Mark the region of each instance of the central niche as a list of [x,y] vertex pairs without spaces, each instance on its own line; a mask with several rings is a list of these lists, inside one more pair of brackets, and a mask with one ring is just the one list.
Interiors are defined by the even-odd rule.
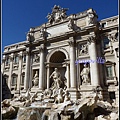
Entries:
[[[61,75],[61,82],[62,80],[63,84],[66,79],[66,74],[65,76],[66,72],[66,67],[64,65],[66,57],[64,53],[60,51],[55,51],[57,52],[53,53],[50,59],[50,65],[51,63],[50,68],[50,74],[52,74],[52,73],[55,69],[56,68],[57,68]],[[51,78],[50,83],[50,87],[53,81]]]
[[60,51],[56,51],[58,52],[53,53],[52,57],[51,55],[50,62],[53,63],[61,63],[65,62],[66,57],[64,53]]

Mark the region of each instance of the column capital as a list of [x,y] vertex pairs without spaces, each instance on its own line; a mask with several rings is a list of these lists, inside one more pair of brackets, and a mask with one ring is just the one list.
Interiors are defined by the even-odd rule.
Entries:
[[49,68],[51,66],[48,64],[47,63],[46,68]]
[[75,39],[71,38],[70,39],[68,42],[69,46],[73,47],[74,45],[74,40]]
[[90,45],[92,43],[96,43],[96,39],[95,35],[91,35],[93,36],[89,36],[87,39],[88,44]]
[[5,55],[3,55],[2,61],[3,63],[6,59]]
[[20,59],[22,58],[23,52],[21,51],[18,55]]
[[3,57],[2,62],[5,62],[5,59]]
[[44,50],[45,46],[44,44],[41,44],[39,48],[40,52],[42,52]]
[[12,61],[14,57],[14,56],[13,52],[11,55],[9,55],[10,60]]
[[27,55],[31,54],[30,53],[30,49],[31,48],[27,47],[25,52],[23,52]]

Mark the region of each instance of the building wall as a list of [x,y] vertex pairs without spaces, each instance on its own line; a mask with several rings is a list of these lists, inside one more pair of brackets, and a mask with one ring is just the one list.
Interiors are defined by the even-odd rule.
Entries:
[[[87,86],[94,86],[101,86],[103,90],[106,90],[108,94],[114,91],[117,99],[118,93],[118,87],[119,77],[118,79],[119,74],[118,67],[119,64],[117,48],[118,50],[118,33],[119,35],[118,26],[118,16],[116,16],[99,21],[95,23],[89,24],[89,15],[85,12],[77,14],[72,18],[74,22],[73,23],[74,29],[68,27],[69,22],[70,23],[69,19],[65,19],[64,21],[56,23],[52,25],[48,23],[44,24],[43,25],[32,29],[31,35],[31,41],[26,41],[8,46],[7,45],[4,49],[2,67],[3,74],[6,78],[8,86],[12,94],[18,94],[22,91],[33,87],[33,78],[37,70],[38,71],[39,77],[39,85],[35,87],[43,89],[49,88],[51,84],[49,80],[49,76],[57,66],[61,73],[67,80],[67,88],[74,87],[79,90],[82,85],[83,91],[85,94],[85,88],[82,83],[82,79],[80,75],[81,72],[84,67],[83,66],[84,63],[79,63],[81,61],[86,60],[90,60],[91,58],[95,58],[95,56],[104,60],[104,63],[100,63],[96,64],[90,63],[88,65],[90,68],[90,76],[91,82]],[[78,61],[77,65],[73,65],[72,61],[74,62]],[[43,26],[45,30],[44,29],[43,33],[40,32]],[[71,78],[74,73],[74,80],[71,80]],[[106,72],[106,66],[110,68]],[[42,79],[40,77],[41,74],[43,74]],[[44,38],[44,34],[48,34]],[[72,70],[72,64],[74,68],[72,72]],[[97,70],[95,72],[93,66]],[[96,76],[97,80],[93,78]],[[110,78],[110,72],[112,76]],[[14,79],[17,82],[13,82]],[[43,70],[41,73],[41,69]],[[32,47],[31,45],[32,42]]]

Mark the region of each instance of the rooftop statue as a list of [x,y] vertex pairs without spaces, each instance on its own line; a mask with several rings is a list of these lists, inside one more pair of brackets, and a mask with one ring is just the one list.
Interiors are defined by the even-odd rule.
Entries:
[[90,9],[87,11],[88,15],[88,19],[89,17],[88,21],[89,25],[92,24],[96,24],[98,16],[97,15],[95,11],[91,9]]

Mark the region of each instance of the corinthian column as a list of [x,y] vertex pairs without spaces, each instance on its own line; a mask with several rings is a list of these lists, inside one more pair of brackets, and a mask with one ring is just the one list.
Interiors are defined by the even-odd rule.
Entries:
[[41,91],[44,87],[43,82],[44,84],[44,44],[41,44],[40,49],[40,62],[39,75],[39,89],[41,89]]
[[22,68],[22,50],[19,54],[19,65],[18,74],[17,87],[17,91],[20,91],[21,78]]
[[11,82],[12,76],[13,64],[13,53],[9,56],[10,58],[10,67],[9,72],[8,85],[9,89],[11,89]]
[[[92,61],[91,60],[90,66],[91,80],[91,85],[96,86],[100,85],[99,76],[98,65],[97,60],[96,62],[98,55],[97,57],[96,46],[96,40],[95,36],[91,36],[88,38],[89,46],[89,52],[90,58]],[[94,59],[94,62],[91,62],[93,61]]]
[[2,61],[2,68],[1,72],[4,74],[5,62],[5,56],[4,54]]
[[50,73],[50,68],[48,64],[47,67],[47,89],[49,89],[50,85],[50,77],[49,79]]
[[29,86],[30,72],[30,52],[29,48],[26,48],[26,62],[25,75],[24,88],[24,90],[27,90]]
[[76,88],[76,75],[75,62],[75,54],[74,45],[74,41],[72,37],[70,39],[72,40],[69,41],[70,55],[70,81],[71,85],[70,83],[71,87],[72,88]]
[[71,88],[70,87],[70,83],[69,72],[69,63],[66,63],[66,67],[67,75],[67,89]]

